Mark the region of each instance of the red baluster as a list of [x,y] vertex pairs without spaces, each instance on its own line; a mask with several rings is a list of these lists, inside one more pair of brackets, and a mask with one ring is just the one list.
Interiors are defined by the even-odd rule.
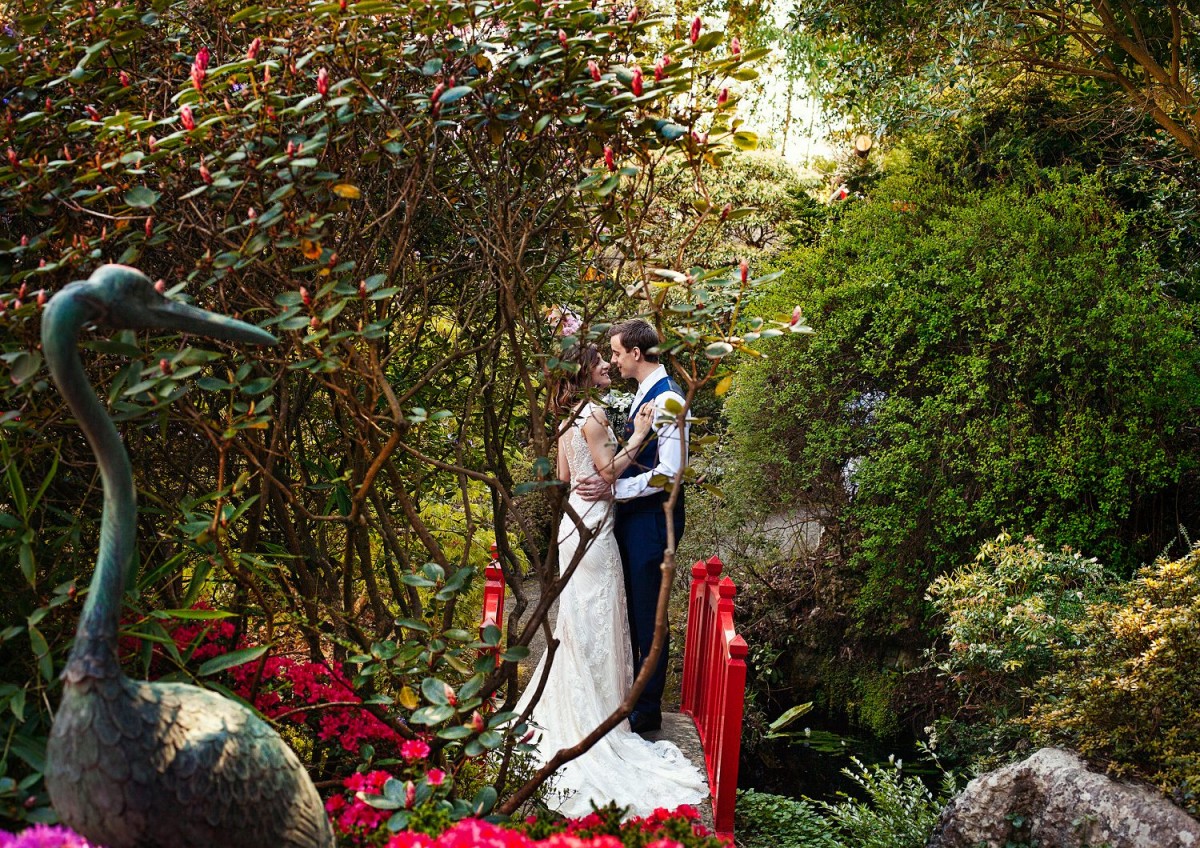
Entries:
[[505,583],[503,571],[500,565],[497,545],[491,544],[491,561],[485,569],[485,583],[482,618],[480,631],[482,632],[490,624],[503,629],[505,593]]

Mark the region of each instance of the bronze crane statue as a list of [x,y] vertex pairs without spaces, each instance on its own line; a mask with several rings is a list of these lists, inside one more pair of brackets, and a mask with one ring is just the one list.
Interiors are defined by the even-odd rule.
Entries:
[[104,500],[99,550],[95,571],[63,676],[63,695],[48,742],[45,778],[50,797],[63,822],[93,842],[118,848],[333,848],[334,836],[317,791],[295,753],[268,725],[248,709],[213,692],[188,684],[138,681],[126,677],[119,664],[117,648],[119,609],[135,541],[136,501],[130,461],[112,421],[90,387],[77,350],[80,328],[92,322],[118,328],[175,330],[236,342],[271,344],[275,337],[252,325],[167,299],[140,270],[107,264],[86,280],[70,283],[48,302],[42,321],[43,348],[53,380],[63,394],[96,457],[102,477]]

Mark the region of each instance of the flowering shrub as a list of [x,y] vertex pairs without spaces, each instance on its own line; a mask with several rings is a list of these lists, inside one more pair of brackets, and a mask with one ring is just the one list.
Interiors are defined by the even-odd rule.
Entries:
[[[338,657],[327,666],[277,656],[259,663],[267,645],[232,644],[209,658],[198,645],[199,678],[230,671],[231,689],[322,745],[298,746],[318,780],[347,773],[325,750],[397,743],[385,728],[430,745],[429,760],[459,778],[450,791],[475,793],[460,767],[466,762],[512,758],[525,728],[486,706],[506,678],[497,665],[523,657],[521,644],[480,657],[481,649],[501,647],[499,629],[479,640],[458,609],[484,564],[477,542],[495,538],[510,572],[522,548],[534,573],[556,576],[556,559],[538,546],[515,495],[521,482],[553,489],[545,384],[562,344],[544,324],[544,305],[569,302],[592,328],[607,315],[651,310],[698,386],[711,379],[734,350],[768,329],[734,306],[753,281],[724,269],[696,273],[682,249],[662,259],[644,222],[660,191],[655,170],[667,160],[682,162],[677,181],[702,196],[706,174],[735,148],[755,145],[720,90],[751,73],[752,52],[737,52],[721,32],[672,33],[660,18],[606,2],[490,4],[404,0],[325,2],[210,0],[200,15],[188,0],[137,3],[82,0],[4,3],[0,45],[0,551],[0,561],[20,564],[21,587],[0,599],[2,653],[0,735],[15,741],[4,764],[18,790],[0,815],[24,818],[28,798],[41,805],[40,751],[80,602],[74,581],[92,569],[101,497],[93,458],[46,378],[37,327],[46,298],[105,262],[137,264],[171,296],[256,322],[280,337],[276,346],[228,358],[175,337],[140,339],[131,332],[82,339],[83,358],[127,445],[142,506],[134,556],[142,575],[134,593],[153,617],[209,596],[238,615],[239,627],[315,657]],[[146,635],[169,652],[187,653],[147,622]],[[533,456],[529,476],[514,479],[519,445]],[[641,303],[622,300],[627,285],[654,296]],[[687,308],[660,320],[665,295]],[[474,767],[502,784],[512,769]],[[709,220],[725,221],[705,204],[687,204]]]
[[[348,793],[330,798],[327,807],[346,844],[376,848],[477,848],[482,845],[497,848],[728,848],[728,842],[709,833],[699,821],[698,811],[686,805],[672,811],[660,808],[648,816],[622,821],[623,810],[609,805],[577,820],[535,816],[519,822],[498,823],[469,816],[453,821],[450,804],[429,780],[432,771],[421,781],[400,783],[383,770],[351,776],[343,784]],[[403,808],[402,829],[397,831],[395,818],[388,827],[389,812],[372,805],[395,796],[396,803],[383,806]]]
[[0,831],[0,848],[104,848],[90,842],[67,827],[37,824],[17,834]]

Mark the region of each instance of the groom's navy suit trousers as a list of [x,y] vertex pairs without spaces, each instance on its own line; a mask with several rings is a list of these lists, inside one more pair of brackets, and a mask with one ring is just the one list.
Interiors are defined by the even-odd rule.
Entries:
[[[622,560],[629,616],[635,675],[640,672],[644,657],[649,654],[653,642],[655,617],[662,576],[661,568],[667,543],[665,504],[667,493],[658,492],[617,503],[615,533]],[[639,712],[660,711],[665,684],[669,637],[653,674],[634,708]],[[636,460],[621,476],[632,477],[654,468],[658,462],[658,439],[650,437],[640,451]],[[653,402],[655,397],[667,391],[682,392],[675,381],[665,378],[651,388],[636,409],[630,411],[629,421],[633,422],[642,404]],[[682,536],[684,525],[684,499],[681,491],[672,515],[676,545]],[[630,422],[625,429],[626,440],[632,436],[634,426]]]

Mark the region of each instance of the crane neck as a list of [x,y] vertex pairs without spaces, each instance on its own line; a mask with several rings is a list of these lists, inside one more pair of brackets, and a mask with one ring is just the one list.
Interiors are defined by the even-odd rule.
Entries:
[[117,646],[119,616],[126,575],[132,559],[136,528],[136,495],[129,458],[111,418],[89,384],[78,351],[78,336],[83,325],[98,317],[98,308],[70,285],[48,303],[42,318],[43,350],[52,378],[64,397],[97,460],[103,487],[103,505],[98,559],[63,677],[75,683],[82,679],[115,677],[121,674]]

